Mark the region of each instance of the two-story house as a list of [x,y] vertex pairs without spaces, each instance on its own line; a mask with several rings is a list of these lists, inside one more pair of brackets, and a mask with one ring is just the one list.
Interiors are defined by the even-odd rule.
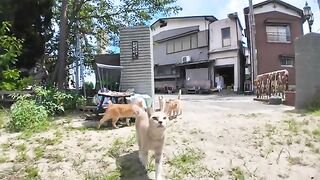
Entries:
[[190,16],[186,17],[179,17],[161,18],[154,22],[150,27],[151,30],[152,54],[154,66],[155,90],[163,90],[167,88],[175,90],[179,88],[185,88],[195,86],[209,89],[210,85],[212,64],[213,62],[209,60],[208,51],[209,53],[209,27],[211,23],[217,20],[214,16]]
[[230,87],[236,91],[243,90],[245,67],[245,59],[242,47],[242,28],[240,22],[236,13],[231,13],[227,19],[218,20],[213,16],[194,16],[180,17],[162,18],[153,23],[151,26],[152,55],[155,67],[154,70],[155,76],[155,86],[156,90],[162,90],[171,88],[175,90],[179,88],[187,88],[185,89],[195,88],[207,90],[216,87],[218,83],[217,79],[223,79],[222,88]]
[[245,58],[244,49],[242,45],[242,31],[243,29],[239,20],[237,13],[228,14],[228,18],[216,21],[210,24],[210,29],[209,36],[210,34],[209,53],[209,60],[211,60],[215,63],[213,68],[214,72],[212,75],[214,75],[215,83],[214,81],[215,87],[221,81],[220,85],[223,88],[229,87],[236,91],[244,91],[245,71],[245,66],[246,62]]
[[[269,0],[253,5],[253,10],[255,26],[256,54],[256,59],[253,66],[254,76],[265,73],[283,69],[287,69],[289,73],[289,85],[294,85],[295,83],[294,40],[298,37],[303,35],[303,11],[300,9],[282,1],[278,0]],[[249,28],[249,20],[248,18],[249,10],[248,6],[244,11],[246,27],[246,33],[248,40],[248,45],[250,45]]]

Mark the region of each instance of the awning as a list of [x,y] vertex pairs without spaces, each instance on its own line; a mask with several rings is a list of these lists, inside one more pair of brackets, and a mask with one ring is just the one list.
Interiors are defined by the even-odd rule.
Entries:
[[109,65],[96,63],[97,67],[107,69],[123,69],[123,66],[119,66]]
[[194,61],[186,63],[179,63],[175,65],[177,66],[185,66],[199,64],[209,63],[215,61],[213,60],[203,60],[201,61]]

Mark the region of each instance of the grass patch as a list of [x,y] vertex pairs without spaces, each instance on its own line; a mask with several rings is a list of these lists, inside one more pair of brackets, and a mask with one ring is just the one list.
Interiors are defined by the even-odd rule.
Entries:
[[46,158],[54,161],[55,162],[62,162],[64,158],[64,157],[57,153],[51,153],[46,156],[44,157]]
[[106,174],[101,172],[86,172],[84,179],[85,180],[120,180],[121,178],[121,174],[119,170],[118,171],[118,167],[117,170],[110,172]]
[[37,167],[26,167],[25,172],[26,174],[25,179],[31,180],[32,179],[37,179],[38,175],[39,175],[39,171]]
[[28,155],[27,157],[26,152],[27,148],[25,144],[21,144],[16,146],[16,151],[18,152],[17,161],[20,162],[24,162],[28,159]]
[[1,144],[1,147],[3,151],[8,151],[12,148],[13,144],[13,142],[9,141],[6,143]]
[[135,144],[136,140],[135,135],[132,136],[125,140],[122,140],[122,138],[117,138],[113,141],[112,145],[107,152],[108,155],[114,158],[116,158],[120,156],[120,155],[128,150],[128,148],[132,147]]
[[37,142],[45,146],[51,146],[61,143],[62,134],[58,129],[54,134],[55,137],[51,139],[52,138],[46,138],[42,139],[44,138],[38,139],[36,140]]
[[249,119],[253,119],[258,117],[262,115],[262,113],[251,113],[247,114],[241,114],[239,115]]
[[306,139],[305,141],[305,145],[310,148],[314,148],[314,144],[310,141],[312,140]]
[[7,162],[8,158],[9,157],[7,157],[3,154],[0,158],[0,164],[3,163]]
[[294,157],[290,156],[288,159],[288,162],[292,165],[297,165],[302,164],[302,159],[299,157]]
[[267,133],[266,135],[269,137],[274,134],[276,133],[276,126],[275,126],[271,124],[266,123],[265,126]]
[[315,138],[320,138],[320,127],[318,127],[318,128],[312,131],[313,136],[317,137]]
[[77,154],[77,158],[72,160],[74,161],[72,163],[73,167],[77,167],[83,164],[86,160],[86,156],[85,155],[82,159],[81,154]]
[[21,145],[17,145],[16,148],[16,149],[18,153],[26,151],[27,148],[25,144],[19,144]]
[[244,172],[242,171],[240,167],[235,167],[237,168],[233,168],[229,171],[230,175],[231,175],[233,176],[235,180],[245,180]]
[[312,111],[312,115],[317,116],[319,116],[320,118],[320,109]]
[[9,115],[8,111],[4,110],[6,109],[0,108],[0,128],[4,128],[6,123],[9,121]]
[[200,163],[200,162],[204,157],[204,153],[198,149],[189,148],[185,148],[187,149],[183,150],[176,155],[175,154],[174,158],[168,161],[168,164],[174,168],[172,176],[173,174],[174,179],[185,179],[186,176],[190,176],[196,178],[200,178],[207,175],[211,176],[215,176],[215,174],[213,173]]
[[36,147],[34,150],[35,161],[36,160],[37,160],[41,159],[44,155],[45,149],[41,147]]
[[294,133],[297,134],[299,130],[298,123],[293,119],[291,119],[284,122],[287,123],[288,127],[288,129],[289,131]]

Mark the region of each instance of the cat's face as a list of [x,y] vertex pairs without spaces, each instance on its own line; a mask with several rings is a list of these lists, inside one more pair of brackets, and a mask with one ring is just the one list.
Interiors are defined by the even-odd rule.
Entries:
[[161,112],[153,112],[150,117],[149,119],[150,123],[150,125],[152,128],[165,130],[166,128],[167,123],[168,119],[165,113]]

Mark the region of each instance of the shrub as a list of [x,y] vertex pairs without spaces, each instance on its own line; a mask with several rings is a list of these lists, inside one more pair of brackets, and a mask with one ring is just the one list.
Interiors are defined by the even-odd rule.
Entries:
[[20,71],[16,69],[10,69],[3,71],[2,76],[3,79],[1,83],[0,84],[0,89],[7,90],[7,91],[18,90],[22,90],[26,88],[28,86],[33,84],[33,80],[31,77],[27,77],[21,78]]
[[94,84],[91,82],[84,82],[85,89],[89,90],[90,89],[94,89]]
[[36,103],[40,105],[44,106],[50,115],[58,115],[63,114],[66,110],[70,110],[74,109],[79,106],[83,105],[85,102],[85,98],[75,93],[69,92],[67,93],[58,91],[56,88],[49,88],[51,87],[46,88],[40,87],[35,87],[34,89],[36,96]]
[[37,129],[48,123],[47,118],[48,120],[48,116],[47,112],[43,106],[39,105],[38,106],[34,100],[31,100],[27,98],[30,96],[25,95],[24,96],[20,96],[16,98],[17,102],[11,106],[11,119],[8,124],[8,128],[13,131],[20,131]]

